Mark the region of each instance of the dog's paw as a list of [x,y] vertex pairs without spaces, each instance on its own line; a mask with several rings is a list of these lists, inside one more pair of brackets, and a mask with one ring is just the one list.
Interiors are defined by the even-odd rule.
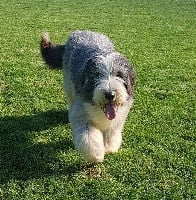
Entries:
[[81,125],[74,129],[74,143],[76,148],[82,155],[85,160],[92,163],[101,162],[104,160],[105,150],[103,139],[103,135],[102,134],[99,130],[92,126]]

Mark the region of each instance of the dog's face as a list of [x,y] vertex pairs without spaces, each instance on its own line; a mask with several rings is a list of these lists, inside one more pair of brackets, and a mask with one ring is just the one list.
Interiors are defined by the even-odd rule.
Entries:
[[122,56],[119,54],[113,53],[106,56],[102,56],[91,58],[87,63],[84,69],[82,77],[80,90],[82,98],[86,101],[98,107],[98,109],[102,109],[106,117],[110,120],[114,119],[116,115],[116,112],[119,106],[123,106],[129,99],[133,97],[135,77],[135,72],[131,67],[128,61]]

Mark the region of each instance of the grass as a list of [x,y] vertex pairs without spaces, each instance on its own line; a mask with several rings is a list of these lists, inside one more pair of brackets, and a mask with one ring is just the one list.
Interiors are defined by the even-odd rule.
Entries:
[[[1,40],[0,59],[0,199],[98,199],[192,199],[196,196],[195,189],[195,154],[195,116],[195,67],[196,63],[195,48],[196,15],[195,10],[196,4],[194,0],[183,1],[165,0],[156,1],[150,0],[116,0],[84,1],[80,0],[32,1],[1,0],[0,5],[0,36]],[[134,107],[130,113],[124,131],[122,149],[114,155],[107,155],[104,162],[93,166],[83,161],[81,157],[73,148],[70,125],[67,120],[67,102],[62,90],[62,74],[58,71],[49,71],[44,65],[39,54],[39,44],[40,36],[43,31],[49,31],[54,41],[61,43],[65,41],[70,32],[78,29],[88,29],[104,33],[112,39],[117,49],[133,62],[137,73],[137,82]]]

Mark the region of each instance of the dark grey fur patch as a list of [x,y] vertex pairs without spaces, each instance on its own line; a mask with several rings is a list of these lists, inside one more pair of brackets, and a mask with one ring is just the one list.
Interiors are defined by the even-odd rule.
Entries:
[[101,69],[101,65],[100,60],[96,57],[94,57],[87,62],[82,74],[81,79],[79,86],[79,91],[84,100],[88,101],[92,101],[92,99],[95,87],[100,83],[101,79],[105,76],[106,72],[105,71]]
[[41,49],[42,56],[44,59],[47,65],[48,64],[51,68],[56,69],[54,68],[58,69],[62,69],[63,65],[62,63],[63,61],[64,49],[64,45],[57,45],[57,46],[50,48],[45,48]]

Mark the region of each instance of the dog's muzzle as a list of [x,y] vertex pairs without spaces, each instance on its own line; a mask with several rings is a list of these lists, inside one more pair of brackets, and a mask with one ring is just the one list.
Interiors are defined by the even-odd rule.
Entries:
[[116,117],[116,113],[117,107],[115,103],[116,96],[116,92],[114,91],[108,91],[104,93],[106,101],[106,102],[104,106],[104,110],[105,116],[108,118],[106,119],[112,120]]

